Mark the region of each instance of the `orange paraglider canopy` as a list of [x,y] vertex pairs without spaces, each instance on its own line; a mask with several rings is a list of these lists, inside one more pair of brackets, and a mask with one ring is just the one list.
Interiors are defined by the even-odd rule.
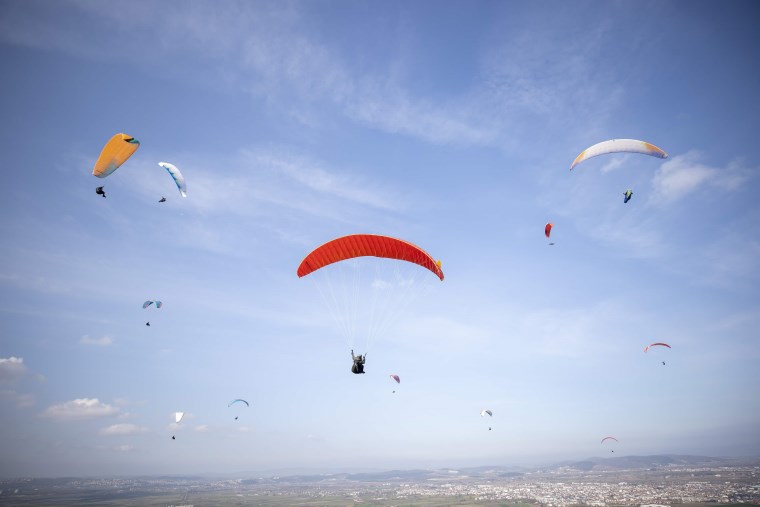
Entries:
[[104,178],[112,173],[117,169],[136,151],[140,144],[138,140],[133,137],[123,133],[120,133],[113,136],[105,145],[93,169],[93,175],[100,178]]
[[429,254],[414,244],[399,239],[386,236],[366,234],[356,234],[335,239],[320,246],[306,256],[298,267],[297,276],[303,277],[321,268],[334,263],[352,258],[369,256],[401,260],[417,264],[431,271],[443,281],[444,277],[439,261],[434,260]]
[[553,224],[551,223],[547,223],[545,227],[545,235],[548,239],[550,236],[551,230],[553,226]]

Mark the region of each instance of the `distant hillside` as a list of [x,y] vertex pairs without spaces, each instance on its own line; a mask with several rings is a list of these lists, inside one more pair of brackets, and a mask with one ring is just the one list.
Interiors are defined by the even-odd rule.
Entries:
[[568,467],[582,471],[599,470],[646,469],[653,469],[673,465],[696,466],[709,466],[734,465],[747,462],[757,462],[757,459],[720,458],[703,456],[679,455],[653,455],[649,456],[621,456],[605,458],[595,457],[579,461],[568,461],[555,464],[549,468],[557,468]]

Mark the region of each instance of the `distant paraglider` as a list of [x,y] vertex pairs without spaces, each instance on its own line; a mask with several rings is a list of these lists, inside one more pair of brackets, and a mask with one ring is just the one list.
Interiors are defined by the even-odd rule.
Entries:
[[102,186],[96,188],[96,193],[97,195],[101,195],[104,198],[106,198],[106,195],[104,191],[104,187]]
[[[661,347],[665,347],[669,349],[673,348],[672,347],[666,343],[658,342],[649,345],[645,347],[644,352],[647,353],[650,348],[657,346]],[[665,361],[662,361],[662,365],[664,366],[666,365]]]
[[161,203],[166,202],[166,198],[162,196],[160,200],[157,202]]
[[158,165],[166,169],[167,171],[173,179],[182,197],[187,197],[187,189],[185,180],[183,176],[177,167],[170,163],[160,161]]
[[[391,374],[388,376],[398,384],[400,384],[400,378],[398,375],[394,374]],[[393,390],[392,393],[394,393],[397,391]]]
[[[615,442],[619,442],[618,439],[612,436],[607,436],[602,439],[600,443],[603,444],[607,441],[610,440]],[[611,452],[614,453],[614,449],[611,449]]]
[[624,192],[624,203],[628,203],[632,196],[632,191],[633,190],[629,189]]
[[144,309],[148,308],[151,304],[155,304],[156,308],[160,309],[162,306],[162,302],[160,301],[147,300],[143,303],[142,308]]
[[[494,416],[493,415],[492,411],[487,409],[485,409],[480,412],[481,417],[485,417],[485,415],[488,415],[490,417]],[[489,426],[488,429],[490,431],[493,429]]]
[[660,346],[666,347],[670,349],[672,348],[671,346],[666,343],[658,342],[654,343],[653,343],[645,347],[644,351],[646,354],[651,347]]
[[[228,405],[228,407],[231,407],[235,405],[245,404],[246,408],[250,406],[249,402],[243,399],[233,399]],[[238,420],[240,416],[236,415],[233,420]]]
[[643,154],[663,159],[668,159],[668,154],[658,147],[647,142],[631,139],[614,139],[598,143],[586,149],[577,156],[570,167],[570,171],[577,165],[584,161],[597,156],[612,153],[618,153],[622,152]]
[[[183,418],[185,414],[184,412],[175,412],[175,424],[179,424]],[[173,434],[172,439],[172,440],[176,440],[175,436]]]
[[547,223],[545,226],[545,234],[546,238],[550,238],[551,231],[553,227],[553,224],[551,223]]
[[105,178],[121,166],[136,151],[140,144],[138,140],[133,137],[123,133],[120,133],[113,136],[106,144],[102,150],[95,164],[92,174],[99,178]]

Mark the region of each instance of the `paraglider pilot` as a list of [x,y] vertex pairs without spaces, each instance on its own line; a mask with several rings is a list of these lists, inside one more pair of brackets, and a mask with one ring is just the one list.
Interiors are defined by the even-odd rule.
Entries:
[[355,356],[352,348],[351,355],[353,360],[353,364],[351,369],[352,373],[357,374],[364,374],[364,366],[366,358],[366,353],[363,357],[362,355]]
[[100,195],[104,198],[106,198],[106,195],[104,191],[104,187],[102,186],[96,188],[96,194]]

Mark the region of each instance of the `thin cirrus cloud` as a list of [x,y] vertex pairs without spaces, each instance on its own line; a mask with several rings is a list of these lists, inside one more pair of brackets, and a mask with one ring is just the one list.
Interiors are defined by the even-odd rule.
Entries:
[[[337,108],[345,118],[384,132],[402,134],[436,144],[475,145],[495,145],[520,132],[520,126],[511,124],[509,136],[504,133],[503,115],[493,109],[494,105],[503,106],[503,98],[508,97],[509,109],[516,104],[544,111],[559,100],[545,93],[538,97],[534,82],[525,75],[512,76],[505,82],[486,76],[489,86],[473,88],[446,102],[431,102],[417,95],[389,69],[396,65],[396,58],[376,69],[354,70],[349,62],[325,42],[312,35],[305,35],[308,18],[296,9],[257,5],[253,7],[245,3],[229,5],[223,13],[212,4],[201,2],[187,5],[180,11],[164,8],[158,4],[142,4],[130,17],[115,19],[110,9],[103,9],[101,3],[81,1],[72,5],[88,22],[88,33],[103,44],[92,44],[81,36],[82,27],[68,19],[66,11],[54,16],[50,8],[41,13],[35,12],[34,1],[29,8],[14,6],[6,11],[0,37],[10,43],[33,47],[52,48],[81,57],[107,59],[112,53],[112,30],[117,30],[130,47],[143,47],[147,39],[151,39],[151,47],[129,53],[150,56],[131,62],[138,65],[161,65],[165,59],[176,59],[177,52],[193,54],[225,68],[225,78],[236,84],[231,89],[245,89],[254,96],[282,102],[287,109],[326,102]],[[580,73],[581,69],[563,67],[563,80],[571,90],[574,81],[568,79],[569,71]],[[526,91],[522,94],[512,93],[515,83]]]
[[86,345],[101,346],[109,346],[113,344],[114,340],[111,336],[106,335],[99,338],[92,338],[88,335],[84,335],[80,340],[80,344]]
[[147,428],[142,427],[138,425],[129,423],[122,423],[109,426],[100,430],[100,435],[113,436],[123,436],[134,435],[143,433],[147,432]]
[[680,199],[694,192],[699,188],[705,185],[731,190],[738,188],[748,177],[748,172],[738,160],[733,161],[723,168],[710,166],[702,161],[703,156],[700,152],[693,150],[684,154],[675,156],[663,163],[653,177],[654,199],[666,202],[672,202]]
[[108,404],[102,402],[95,398],[79,398],[48,407],[42,414],[44,417],[56,420],[82,420],[103,417],[112,416],[118,413],[119,409]]

